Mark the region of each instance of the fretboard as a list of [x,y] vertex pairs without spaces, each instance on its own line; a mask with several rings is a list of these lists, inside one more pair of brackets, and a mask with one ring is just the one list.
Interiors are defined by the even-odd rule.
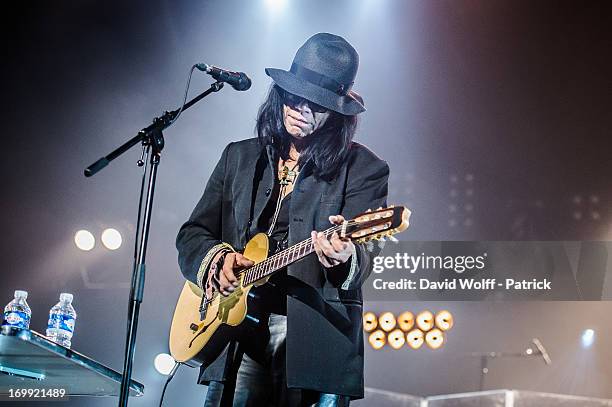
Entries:
[[[314,248],[312,238],[308,238],[294,245],[271,256],[259,263],[244,271],[244,285],[249,285],[272,274],[277,271],[313,252]],[[328,238],[336,231],[340,231],[340,226],[334,226],[322,232]]]

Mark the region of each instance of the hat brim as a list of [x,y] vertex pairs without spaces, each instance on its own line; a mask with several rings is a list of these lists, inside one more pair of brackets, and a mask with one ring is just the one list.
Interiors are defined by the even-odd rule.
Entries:
[[347,95],[340,95],[322,87],[316,85],[298,77],[291,72],[280,69],[272,68],[265,68],[266,74],[272,78],[277,85],[286,91],[318,104],[331,110],[346,115],[355,115],[363,112],[366,110],[362,102],[360,102],[361,98],[357,93],[351,90]]

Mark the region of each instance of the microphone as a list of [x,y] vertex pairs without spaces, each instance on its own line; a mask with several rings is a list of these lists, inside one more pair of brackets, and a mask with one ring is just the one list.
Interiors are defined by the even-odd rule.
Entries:
[[534,338],[533,337],[532,342],[536,347],[543,358],[545,363],[549,366],[552,362],[552,361],[549,355],[541,342],[538,338]]
[[215,79],[219,81],[227,83],[235,89],[235,90],[242,91],[248,90],[251,86],[251,80],[246,74],[242,72],[238,72],[230,71],[203,63],[199,63],[195,65],[198,70],[203,71],[210,75]]

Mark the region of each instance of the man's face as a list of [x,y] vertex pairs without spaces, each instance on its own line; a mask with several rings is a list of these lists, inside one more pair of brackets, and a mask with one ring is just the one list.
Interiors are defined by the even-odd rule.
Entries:
[[305,138],[313,133],[324,125],[330,115],[329,110],[323,107],[308,101],[302,98],[285,92],[283,108],[283,118],[285,127],[288,133],[295,138],[300,140]]

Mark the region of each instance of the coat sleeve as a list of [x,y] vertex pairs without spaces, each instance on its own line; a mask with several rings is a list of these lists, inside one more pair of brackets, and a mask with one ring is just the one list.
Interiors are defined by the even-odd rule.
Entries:
[[176,244],[180,269],[185,278],[203,288],[204,283],[204,276],[212,259],[218,251],[232,249],[229,245],[221,241],[222,235],[222,226],[223,194],[227,163],[227,159],[232,142],[224,150],[208,181],[203,194],[189,218],[181,227],[176,238]]
[[[387,203],[389,168],[385,161],[375,158],[361,163],[354,167],[348,179],[344,206],[341,214],[348,220],[353,218],[369,209],[376,209],[380,207],[386,207]],[[375,244],[356,243],[353,255],[344,263],[326,270],[328,278],[335,285],[344,290],[359,289],[371,273],[373,258],[379,254],[382,248],[382,244]]]

